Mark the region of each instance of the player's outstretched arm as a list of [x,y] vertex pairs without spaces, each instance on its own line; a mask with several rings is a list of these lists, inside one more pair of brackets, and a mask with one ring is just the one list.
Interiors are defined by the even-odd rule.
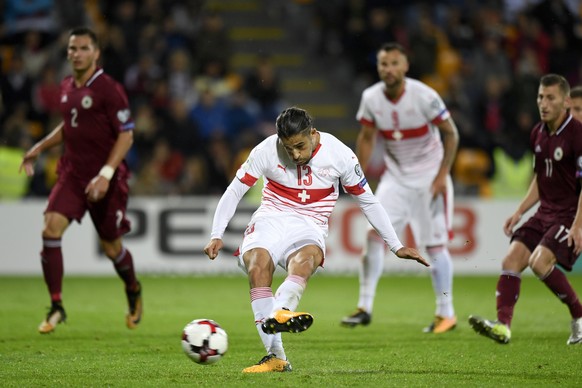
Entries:
[[58,144],[62,143],[63,139],[62,130],[64,125],[62,122],[54,128],[50,133],[38,142],[27,151],[23,157],[23,159],[19,168],[19,172],[22,172],[24,170],[28,177],[34,175],[34,164],[39,155],[45,150],[50,148]]
[[415,248],[402,247],[395,253],[397,257],[401,258],[402,259],[414,260],[423,265],[427,267],[431,266],[430,265],[420,254]]
[[240,201],[250,187],[242,183],[239,179],[235,177],[222,196],[218,204],[214,215],[210,241],[209,242],[204,249],[205,254],[212,260],[214,260],[223,246],[222,238],[225,230],[230,220],[233,216]]
[[511,236],[514,228],[518,223],[521,219],[522,215],[534,206],[539,200],[539,192],[537,182],[537,176],[534,175],[530,184],[528,191],[518,207],[514,214],[509,217],[504,224],[503,228],[504,232],[507,236]]

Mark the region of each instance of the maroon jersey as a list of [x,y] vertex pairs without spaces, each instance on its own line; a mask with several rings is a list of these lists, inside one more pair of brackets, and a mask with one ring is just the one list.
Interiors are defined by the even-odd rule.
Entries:
[[569,115],[553,136],[549,134],[543,123],[536,124],[531,133],[530,144],[534,153],[534,170],[537,175],[537,182],[540,199],[540,205],[537,212],[539,218],[547,221],[565,217],[574,218],[578,204],[580,189],[579,180],[582,176],[582,124]]
[[[68,76],[61,82],[60,108],[64,123],[63,135],[64,139],[64,152],[59,164],[58,172],[70,174],[86,183],[97,175],[105,163],[120,132],[133,130],[134,123],[130,113],[127,96],[121,85],[104,73],[103,69],[98,68],[91,78],[81,87],[75,86],[73,76]],[[117,169],[118,176],[127,176],[128,169],[124,160]]]

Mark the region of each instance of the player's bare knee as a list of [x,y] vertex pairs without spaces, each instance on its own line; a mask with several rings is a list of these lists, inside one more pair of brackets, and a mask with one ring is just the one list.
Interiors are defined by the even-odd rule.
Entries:
[[109,248],[104,248],[104,252],[107,257],[112,260],[114,260],[120,255],[121,251],[113,248],[107,247]]
[[68,225],[68,220],[63,216],[56,213],[52,212],[46,214],[44,220],[44,224],[42,232],[42,237],[45,238],[57,239],[62,237]]
[[523,257],[516,255],[507,255],[502,262],[502,269],[505,271],[509,271],[515,273],[520,273],[528,267],[528,257]]
[[507,254],[502,261],[502,270],[511,272],[516,273],[520,273],[524,271],[528,266],[529,261],[531,253],[527,247],[522,243],[518,241],[514,241],[510,246],[509,250]]
[[536,276],[539,277],[543,276],[543,273],[540,272],[541,269],[539,263],[538,265],[536,259],[532,257],[529,261],[528,264],[529,267]]
[[289,261],[288,266],[288,273],[291,275],[295,275],[308,279],[317,267],[315,264],[315,259],[312,255],[305,257],[294,257]]
[[249,280],[251,287],[271,286],[272,276],[275,268],[272,259],[266,250],[262,249],[253,249],[247,252],[246,252],[243,258],[247,271]]
[[290,257],[288,263],[287,262],[288,274],[295,275],[302,277],[307,280],[321,264],[323,260],[323,256],[319,248],[315,249],[311,247],[295,254]]
[[42,231],[42,236],[43,238],[56,239],[62,238],[63,232],[58,228],[53,227],[46,223]]
[[539,257],[536,257],[532,256],[528,264],[533,273],[538,277],[542,278],[550,271],[548,270],[552,267],[548,267]]
[[267,287],[271,286],[272,280],[272,274],[271,270],[264,266],[256,265],[251,265],[248,269],[248,274],[249,284],[251,288],[260,287]]
[[120,242],[114,241],[113,242],[101,240],[100,242],[101,244],[102,249],[104,253],[109,259],[114,260],[120,255],[122,250],[122,246]]
[[530,257],[528,264],[531,270],[539,277],[545,277],[552,269],[556,263],[555,257],[553,255],[550,251],[542,247],[538,247]]

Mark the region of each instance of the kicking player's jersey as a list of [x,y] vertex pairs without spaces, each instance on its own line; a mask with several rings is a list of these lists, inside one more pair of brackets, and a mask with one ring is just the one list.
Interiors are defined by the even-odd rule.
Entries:
[[580,191],[580,178],[582,178],[582,124],[569,115],[554,134],[550,135],[544,124],[538,123],[531,132],[530,143],[531,147],[534,152],[534,170],[536,175],[540,201],[540,205],[537,212],[537,216],[547,221],[566,216],[575,217],[578,206]]
[[340,181],[346,192],[354,195],[358,195],[370,189],[360,167],[358,160],[352,150],[330,134],[320,132],[320,142],[308,164],[300,166],[295,165],[288,156],[277,135],[272,135],[256,146],[251,152],[248,158],[236,173],[237,178],[246,185],[253,186],[260,177],[264,177],[263,194],[261,204],[253,216],[276,214],[280,215],[289,214],[299,215],[308,217],[323,229],[327,235],[328,221],[339,195],[339,185]]
[[358,121],[364,125],[374,126],[378,129],[384,144],[385,151],[384,156],[388,174],[392,175],[400,183],[409,187],[424,187],[430,185],[437,173],[442,161],[444,151],[437,125],[449,118],[450,114],[443,101],[436,91],[419,81],[409,78],[405,78],[404,93],[396,100],[390,100],[384,92],[385,86],[383,82],[379,82],[364,90],[356,117]]
[[[59,165],[59,173],[67,172],[85,182],[95,177],[106,161],[120,132],[134,129],[134,123],[130,113],[127,96],[121,85],[112,78],[103,72],[103,69],[98,69],[82,87],[77,87],[72,76],[66,77],[61,83],[60,106],[64,124],[63,132],[64,140],[64,152]],[[125,176],[129,171],[124,161],[117,169],[117,176]]]

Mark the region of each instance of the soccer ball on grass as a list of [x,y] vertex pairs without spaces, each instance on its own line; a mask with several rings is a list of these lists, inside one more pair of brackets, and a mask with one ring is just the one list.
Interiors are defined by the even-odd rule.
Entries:
[[228,348],[228,338],[226,333],[217,322],[209,319],[196,319],[187,324],[183,329],[181,342],[184,352],[190,359],[199,364],[213,364],[220,360],[224,355]]

